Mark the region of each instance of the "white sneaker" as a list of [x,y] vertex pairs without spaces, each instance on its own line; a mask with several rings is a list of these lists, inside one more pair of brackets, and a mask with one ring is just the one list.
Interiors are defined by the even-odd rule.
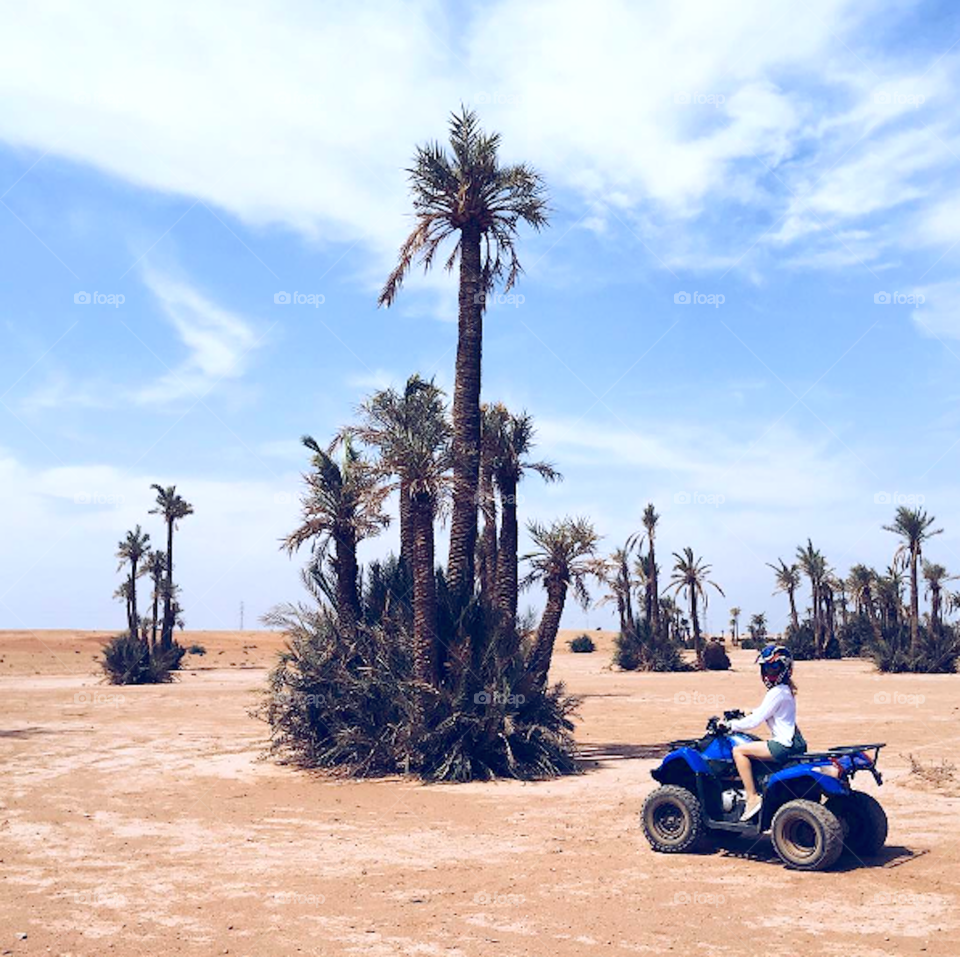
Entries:
[[741,816],[740,821],[745,822],[750,820],[758,814],[762,806],[762,797],[756,800],[756,803],[747,806]]

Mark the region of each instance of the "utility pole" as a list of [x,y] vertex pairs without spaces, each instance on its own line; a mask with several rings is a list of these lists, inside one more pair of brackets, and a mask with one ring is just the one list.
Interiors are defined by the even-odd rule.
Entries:
[[244,604],[241,600],[239,609],[240,623],[239,630],[242,632],[244,629]]

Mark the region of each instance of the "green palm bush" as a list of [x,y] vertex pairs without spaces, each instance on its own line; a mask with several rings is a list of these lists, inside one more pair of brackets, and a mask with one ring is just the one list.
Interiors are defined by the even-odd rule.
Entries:
[[[289,643],[270,674],[264,698],[255,713],[271,725],[269,752],[281,762],[304,768],[320,768],[358,777],[412,772],[430,781],[459,781],[505,777],[533,779],[576,771],[572,716],[578,703],[557,684],[543,694],[524,697],[514,692],[524,677],[523,659],[502,660],[492,651],[484,662],[484,691],[476,692],[465,671],[427,692],[427,720],[423,722],[424,688],[415,676],[412,619],[408,601],[409,579],[402,563],[392,558],[366,575],[361,622],[348,639],[328,604],[287,605],[270,612],[264,622],[287,633]],[[445,592],[442,576],[438,574],[438,591]],[[453,637],[441,626],[441,640]],[[323,592],[314,587],[315,599]]]
[[634,670],[660,672],[688,671],[693,669],[682,657],[682,643],[664,630],[659,637],[654,634],[651,622],[642,618],[620,632],[615,640],[614,664],[623,670]]
[[186,651],[175,639],[167,649],[151,648],[147,641],[127,633],[115,637],[104,647],[102,659],[100,663],[108,683],[116,685],[131,685],[165,683],[172,681]]

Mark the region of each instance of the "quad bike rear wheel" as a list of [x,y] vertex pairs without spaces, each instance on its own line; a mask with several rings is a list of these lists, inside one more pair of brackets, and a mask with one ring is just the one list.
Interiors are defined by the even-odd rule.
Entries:
[[786,803],[778,809],[772,821],[771,834],[773,845],[779,857],[788,865],[796,869],[810,871],[827,869],[836,862],[843,850],[844,844],[843,826],[837,816],[824,805],[810,800],[796,799]]
[[844,845],[855,856],[875,856],[885,843],[888,832],[888,822],[884,809],[874,797],[863,792],[853,791],[849,794],[834,796],[828,799],[825,806],[840,819],[844,832]]
[[643,831],[654,850],[666,853],[680,853],[694,850],[703,838],[705,831],[702,807],[696,795],[686,788],[673,785],[665,785],[654,790],[646,799],[641,814]]

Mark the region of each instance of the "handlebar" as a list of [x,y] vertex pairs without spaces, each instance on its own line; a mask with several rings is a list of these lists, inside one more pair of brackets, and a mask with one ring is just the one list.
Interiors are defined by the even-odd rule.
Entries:
[[706,725],[706,730],[708,734],[718,735],[721,734],[719,726],[728,722],[745,716],[744,711],[737,709],[724,711],[722,719],[718,716],[711,716]]

